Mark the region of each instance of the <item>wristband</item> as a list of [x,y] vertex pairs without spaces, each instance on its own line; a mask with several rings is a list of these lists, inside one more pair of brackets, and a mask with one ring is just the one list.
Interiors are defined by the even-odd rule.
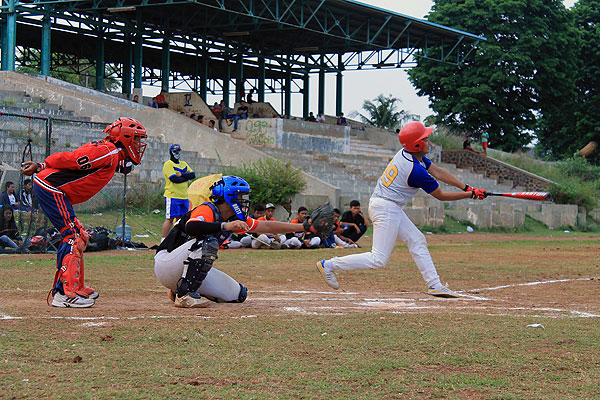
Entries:
[[221,225],[221,230],[224,231],[227,229],[225,227],[227,222],[222,222]]

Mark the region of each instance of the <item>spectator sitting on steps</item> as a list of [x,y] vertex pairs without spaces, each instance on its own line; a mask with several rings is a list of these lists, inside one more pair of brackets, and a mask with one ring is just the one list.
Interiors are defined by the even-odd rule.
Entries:
[[465,141],[463,143],[463,149],[474,153],[476,154],[480,154],[482,153],[476,150],[471,146],[471,142],[472,138],[471,137],[467,137]]
[[234,133],[238,128],[238,121],[241,119],[247,119],[248,117],[248,107],[245,102],[241,101],[236,113],[234,115]]
[[163,90],[161,90],[159,94],[155,97],[155,101],[157,105],[158,108],[167,108],[170,106],[169,105],[166,100],[165,95],[165,91]]

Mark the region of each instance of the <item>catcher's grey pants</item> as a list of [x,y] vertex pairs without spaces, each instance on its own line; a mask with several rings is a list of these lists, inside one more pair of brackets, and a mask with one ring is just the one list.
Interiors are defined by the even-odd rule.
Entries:
[[407,216],[401,206],[394,202],[379,198],[371,198],[369,205],[369,216],[373,223],[373,243],[371,252],[331,258],[331,262],[334,269],[349,270],[381,268],[386,265],[392,253],[397,239],[399,238],[406,244],[426,283],[430,286],[441,283],[428,249],[425,237]]
[[[196,258],[200,258],[202,254],[201,248],[190,252],[190,247],[197,241],[194,239],[187,242],[175,249],[170,253],[166,250],[162,250],[155,255],[154,273],[158,280],[166,287],[176,292],[177,281],[182,277],[184,267],[183,262],[189,257]],[[213,267],[208,273],[206,277],[197,291],[201,295],[218,299],[224,302],[234,301],[238,299],[240,292],[240,286],[238,282],[223,272]]]

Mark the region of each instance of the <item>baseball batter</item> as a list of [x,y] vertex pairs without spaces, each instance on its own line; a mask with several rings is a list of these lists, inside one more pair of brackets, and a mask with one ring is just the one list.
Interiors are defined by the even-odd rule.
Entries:
[[[433,126],[426,128],[421,122],[411,122],[402,128],[399,134],[399,140],[403,147],[393,158],[379,179],[370,200],[369,207],[369,216],[373,223],[373,244],[371,252],[317,261],[317,268],[329,286],[335,289],[339,287],[334,270],[345,270],[370,269],[384,267],[387,263],[398,237],[406,244],[428,287],[428,293],[434,296],[445,297],[459,297],[456,293],[442,284],[428,250],[425,237],[404,212],[404,206],[414,197],[420,188],[443,202],[471,198],[480,200],[486,198],[486,192],[464,184],[448,172],[437,166],[425,157],[430,148],[428,137],[433,130]],[[436,179],[463,190],[462,192],[446,192],[441,189]]]

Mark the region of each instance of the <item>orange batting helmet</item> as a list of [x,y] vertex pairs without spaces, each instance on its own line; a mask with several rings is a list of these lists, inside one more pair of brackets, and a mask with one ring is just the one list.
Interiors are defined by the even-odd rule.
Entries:
[[409,123],[403,127],[399,133],[398,137],[400,142],[405,150],[409,152],[418,152],[423,148],[425,144],[422,140],[431,134],[434,128],[432,127],[426,127],[420,122],[415,121]]
[[139,166],[147,145],[141,140],[147,138],[146,130],[142,124],[134,119],[126,117],[120,117],[103,131],[109,135],[105,138],[115,143],[121,143],[133,163]]

